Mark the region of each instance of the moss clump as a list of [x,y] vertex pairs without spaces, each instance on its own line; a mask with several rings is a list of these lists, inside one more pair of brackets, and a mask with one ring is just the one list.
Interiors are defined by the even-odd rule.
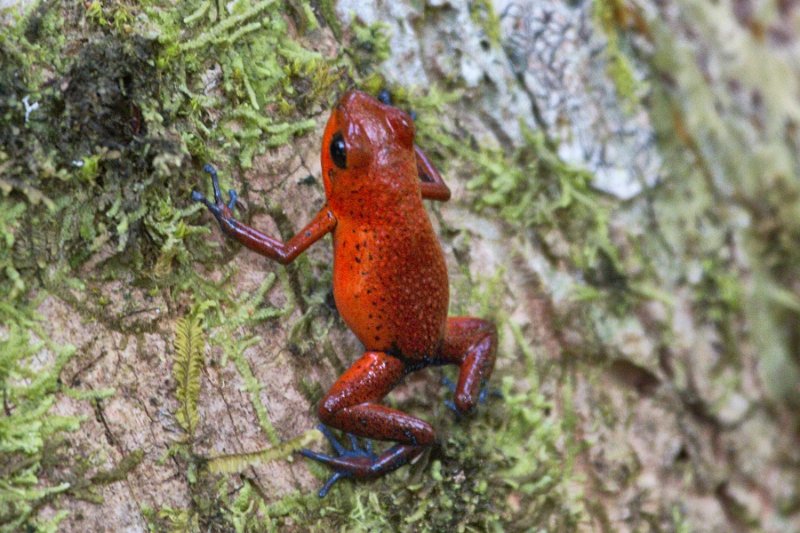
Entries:
[[633,12],[620,0],[594,0],[594,20],[607,37],[606,47],[604,52],[608,60],[607,71],[610,78],[614,81],[619,96],[631,109],[638,102],[641,91],[641,83],[637,80],[630,60],[623,50],[624,45],[621,31],[627,24]]
[[173,367],[173,376],[176,382],[176,394],[180,407],[175,416],[178,423],[189,439],[193,438],[199,418],[197,407],[200,390],[200,377],[204,362],[205,339],[204,341],[202,308],[177,321],[174,341],[175,355]]
[[[58,346],[47,340],[35,340],[33,334],[40,339],[48,339],[41,328],[40,319],[19,302],[4,300],[0,307],[0,383],[2,389],[4,414],[0,419],[0,469],[2,476],[0,483],[0,523],[3,531],[19,530],[28,525],[39,527],[54,528],[64,515],[59,515],[47,526],[36,521],[37,510],[52,497],[69,489],[69,482],[41,483],[38,476],[45,454],[51,454],[63,444],[62,433],[78,430],[80,418],[57,416],[50,412],[60,388],[58,381],[60,371],[75,351],[73,346]],[[53,355],[51,362],[44,367],[34,370],[31,362],[45,350]]]
[[482,27],[486,36],[491,44],[499,47],[501,35],[500,24],[500,19],[495,12],[493,4],[487,0],[479,0],[470,3],[470,17],[475,23]]
[[[794,69],[781,56],[748,35],[752,28],[742,26],[729,10],[699,2],[690,5],[686,35],[692,35],[688,46],[660,19],[650,20],[646,37],[652,40],[654,53],[645,57],[656,76],[668,75],[675,83],[655,87],[651,100],[657,133],[672,177],[654,205],[668,243],[674,256],[692,258],[690,277],[700,313],[720,330],[728,361],[741,366],[743,345],[756,344],[761,378],[776,409],[800,405],[797,387],[800,371],[796,356],[799,346],[800,303],[796,289],[800,280],[800,254],[796,245],[800,237],[800,189],[798,185],[794,134],[780,125],[794,123],[798,108],[784,105],[793,89],[784,83],[786,72]],[[759,117],[756,127],[741,121],[742,112]],[[740,94],[756,94],[758,99],[742,104]],[[698,64],[698,51],[707,47],[708,58]],[[731,53],[722,53],[719,42],[729,42]]]
[[389,36],[387,30],[387,25],[380,23],[369,25],[362,25],[354,18],[351,25],[351,29],[353,32],[353,41],[349,49],[356,68],[359,72],[368,73],[374,65],[378,64],[388,58],[390,54]]
[[[177,137],[170,138],[146,121],[147,112],[157,104],[151,97],[158,89],[157,73],[152,65],[153,43],[140,37],[122,38],[113,34],[97,34],[77,51],[48,63],[55,71],[44,71],[42,65],[58,54],[65,41],[51,37],[54,32],[69,36],[69,27],[55,21],[61,6],[56,2],[35,12],[27,22],[19,22],[11,39],[3,43],[0,53],[10,58],[0,74],[3,97],[0,112],[12,127],[2,130],[4,178],[9,184],[2,202],[24,207],[11,238],[14,242],[6,272],[21,271],[23,278],[31,279],[35,273],[55,287],[59,279],[102,248],[113,245],[119,255],[143,268],[154,252],[148,241],[140,239],[143,219],[156,195],[155,189],[163,190],[174,167],[184,159]],[[37,109],[26,114],[26,101],[37,103]],[[26,49],[30,53],[22,57],[12,54],[15,49]],[[69,21],[75,14],[64,7],[63,19]],[[20,196],[28,201],[20,205]]]
[[[6,30],[0,38],[0,119],[6,127],[0,128],[0,258],[0,387],[3,393],[4,415],[0,421],[0,521],[3,531],[15,531],[27,528],[54,530],[66,514],[60,511],[46,523],[37,518],[39,508],[64,494],[78,495],[87,483],[81,464],[54,464],[51,458],[66,456],[64,434],[78,429],[81,420],[77,417],[56,416],[50,410],[63,392],[83,402],[104,395],[68,389],[60,383],[59,373],[75,352],[75,347],[53,343],[40,318],[33,310],[40,300],[27,298],[26,292],[37,285],[37,272],[46,279],[54,266],[49,260],[59,253],[63,268],[69,268],[70,238],[81,239],[80,233],[60,226],[61,216],[79,201],[79,186],[67,184],[71,179],[80,180],[79,174],[72,174],[71,147],[75,144],[82,149],[85,135],[111,117],[99,117],[91,104],[73,114],[76,93],[53,86],[41,69],[42,65],[74,74],[62,57],[64,21],[51,10],[43,8],[31,13],[29,18]],[[96,87],[90,99],[114,98]],[[85,238],[90,241],[96,236],[86,233]],[[98,177],[93,169],[91,179]]]
[[523,129],[525,144],[506,155],[502,150],[483,148],[473,159],[477,167],[477,173],[467,186],[476,193],[475,200],[477,209],[496,208],[500,215],[513,224],[524,227],[537,227],[540,231],[555,230],[561,232],[567,241],[573,243],[570,254],[575,266],[581,269],[596,268],[603,257],[616,261],[616,251],[610,241],[608,230],[609,207],[598,194],[590,188],[591,174],[562,162],[542,134]]

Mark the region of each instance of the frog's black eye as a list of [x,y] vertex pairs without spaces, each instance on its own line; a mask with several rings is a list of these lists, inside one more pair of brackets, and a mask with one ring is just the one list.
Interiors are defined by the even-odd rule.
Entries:
[[342,169],[346,169],[347,160],[346,153],[346,145],[341,133],[337,132],[332,136],[329,148],[330,156],[336,166]]

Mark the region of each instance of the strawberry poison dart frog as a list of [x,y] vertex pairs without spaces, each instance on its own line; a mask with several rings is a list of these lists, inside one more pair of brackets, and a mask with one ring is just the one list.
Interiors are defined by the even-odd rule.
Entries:
[[[364,354],[335,382],[319,406],[319,417],[337,455],[302,450],[302,455],[327,465],[335,472],[319,493],[322,497],[339,478],[367,479],[382,476],[419,457],[435,440],[435,432],[429,423],[380,402],[407,374],[429,366],[453,364],[461,367],[452,407],[460,414],[470,413],[478,402],[483,383],[488,380],[494,366],[497,340],[495,325],[474,317],[448,317],[449,287],[444,255],[423,205],[423,199],[447,201],[451,192],[422,150],[414,144],[415,128],[411,115],[389,104],[385,93],[381,100],[352,89],[340,98],[327,122],[322,141],[321,165],[327,201],[311,222],[286,243],[246,226],[232,216],[237,194],[231,190],[228,204],[224,203],[214,168],[205,166],[213,181],[214,203],[195,190],[193,199],[204,203],[216,218],[224,233],[251,249],[282,264],[289,263],[328,232],[333,234],[333,295],[340,315],[364,346]],[[371,446],[361,448],[353,435],[396,443],[380,454],[373,453]],[[348,450],[335,440],[328,427],[349,432],[354,449]]]

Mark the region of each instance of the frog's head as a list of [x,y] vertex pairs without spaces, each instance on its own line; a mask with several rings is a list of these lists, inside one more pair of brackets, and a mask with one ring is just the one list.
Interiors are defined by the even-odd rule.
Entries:
[[324,132],[322,143],[321,164],[326,193],[329,201],[343,195],[364,194],[382,189],[397,187],[404,179],[412,183],[416,180],[413,142],[415,133],[414,122],[407,113],[395,107],[383,103],[368,94],[351,89],[342,95],[332,112]]

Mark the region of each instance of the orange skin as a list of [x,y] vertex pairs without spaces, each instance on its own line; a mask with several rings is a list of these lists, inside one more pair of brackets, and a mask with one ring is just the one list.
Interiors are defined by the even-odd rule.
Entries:
[[323,497],[334,482],[344,476],[362,479],[378,477],[416,458],[436,440],[434,430],[427,422],[379,403],[408,373],[432,365],[455,364],[461,366],[453,407],[462,415],[474,410],[483,383],[488,379],[494,366],[497,337],[494,324],[472,317],[447,317],[449,299],[448,278],[444,255],[421,200],[448,201],[451,192],[423,152],[414,143],[415,128],[410,115],[359,91],[349,91],[342,96],[330,116],[323,136],[321,162],[327,202],[310,223],[285,244],[233,219],[234,192],[228,205],[223,202],[213,169],[207,167],[214,181],[215,204],[195,192],[192,197],[207,204],[225,233],[249,248],[285,265],[327,233],[333,232],[333,292],[339,314],[365,347],[365,353],[334,383],[318,409],[322,423],[365,438],[392,441],[398,443],[378,456],[358,446],[354,438],[352,451],[344,450],[323,426],[339,456],[329,456],[304,449],[303,455],[328,464],[336,472],[319,493]]

